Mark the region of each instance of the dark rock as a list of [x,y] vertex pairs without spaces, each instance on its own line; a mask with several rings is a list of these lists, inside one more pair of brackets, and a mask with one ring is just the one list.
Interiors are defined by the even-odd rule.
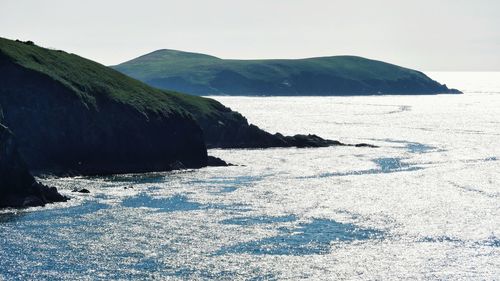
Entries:
[[11,207],[22,207],[43,206],[48,203],[59,202],[63,202],[68,200],[68,198],[58,193],[56,187],[48,187],[42,184],[38,183],[28,170],[24,162],[18,153],[16,144],[13,135],[8,128],[0,124],[0,208]]
[[374,148],[378,148],[378,146],[370,144],[364,143],[361,143],[353,145],[356,147],[365,147]]
[[203,129],[206,143],[208,148],[256,148],[297,147],[301,148],[310,147],[324,147],[344,144],[339,141],[324,139],[316,135],[305,135],[285,136],[279,133],[273,134],[267,132],[252,124],[248,123],[247,119],[238,113],[224,107],[225,109],[220,109],[218,116],[195,116]]
[[[269,148],[286,147],[309,148],[335,146],[350,146],[337,140],[324,139],[314,134],[303,135],[305,134],[299,134],[292,136],[285,136],[279,133],[273,134],[267,132],[252,124],[248,123],[247,119],[237,112],[232,111],[220,104],[219,114],[214,116],[212,115],[208,116],[204,115],[200,116],[195,115],[203,130],[206,143],[208,148]],[[372,145],[363,143],[354,145],[358,147],[377,147]]]
[[39,183],[37,183],[39,186],[40,191],[44,196],[48,202],[64,202],[68,200],[69,200],[69,198],[60,194],[57,189],[58,188],[53,187],[49,187]]
[[170,167],[170,170],[180,170],[187,169],[187,167],[180,161],[176,161],[172,163],[171,163],[169,167]]
[[289,137],[285,137],[286,142],[290,145],[288,146],[294,146],[299,148],[310,147],[326,147],[331,146],[346,145],[338,141],[325,139],[324,139],[316,135],[312,135],[311,134],[307,135],[297,135]]
[[87,194],[91,192],[87,189],[83,188],[81,189],[73,189],[72,192],[81,193]]
[[[315,135],[305,135],[285,136],[279,133],[273,134],[267,132],[252,124],[249,124],[246,118],[239,113],[234,111],[217,101],[205,98],[205,102],[211,114],[206,114],[206,110],[191,110],[191,112],[203,131],[203,137],[208,148],[262,148],[285,147],[322,147],[336,145],[345,145],[338,141],[324,139]],[[181,99],[177,100],[180,105],[193,109]]]
[[42,200],[42,199],[36,196],[29,196],[25,198],[21,207],[30,207],[45,206],[45,204]]
[[223,160],[217,157],[212,156],[208,156],[207,166],[219,167],[228,166],[234,166],[233,164],[229,164]]

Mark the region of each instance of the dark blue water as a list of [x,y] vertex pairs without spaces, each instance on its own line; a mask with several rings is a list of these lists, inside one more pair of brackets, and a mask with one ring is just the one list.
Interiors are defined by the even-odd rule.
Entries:
[[[278,235],[236,244],[231,241],[206,253],[207,257],[233,254],[302,256],[328,254],[333,243],[347,243],[372,239],[383,239],[383,233],[377,230],[362,228],[350,223],[342,223],[326,219],[301,220],[296,215],[274,216],[249,216],[244,214],[252,210],[241,204],[229,205],[197,202],[184,194],[175,194],[169,197],[158,196],[156,186],[151,186],[126,197],[120,202],[110,202],[114,195],[96,194],[82,195],[83,201],[73,206],[56,205],[49,209],[42,209],[30,211],[11,211],[0,214],[1,246],[0,275],[7,280],[38,280],[79,279],[84,275],[94,280],[119,279],[152,279],[157,277],[234,279],[240,276],[237,270],[209,270],[168,262],[168,257],[182,253],[178,247],[185,243],[189,243],[189,237],[204,229],[203,222],[189,218],[209,209],[220,212],[221,219],[217,224],[243,228],[257,226],[277,228]],[[162,213],[171,214],[175,217],[198,224],[195,232],[179,236],[170,234],[176,227],[168,221],[163,221],[156,216]],[[126,178],[120,182],[137,186],[157,182],[153,179],[146,180],[142,177]],[[276,275],[255,270],[252,274],[246,276],[254,280],[267,280],[276,279]],[[164,239],[174,239],[173,243],[163,243]],[[152,250],[156,251],[153,256],[147,254]],[[247,183],[252,181],[250,177],[244,180]],[[237,184],[238,179],[234,177],[233,184]]]

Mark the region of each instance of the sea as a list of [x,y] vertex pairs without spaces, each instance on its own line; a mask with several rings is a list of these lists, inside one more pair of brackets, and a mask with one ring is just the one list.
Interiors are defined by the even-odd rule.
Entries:
[[[211,167],[195,170],[99,177],[45,178],[40,180],[72,198],[69,202],[22,210],[5,210],[0,212],[0,280],[372,280],[500,280],[500,72],[428,72],[429,77],[465,92],[461,95],[367,96],[327,97],[236,97],[218,96],[214,98],[246,116],[249,122],[269,131],[287,134],[313,134],[347,143],[370,143],[379,148],[338,146],[323,148],[230,149],[212,149],[208,153],[236,165],[229,167]],[[73,188],[87,188],[91,194],[71,193]]]

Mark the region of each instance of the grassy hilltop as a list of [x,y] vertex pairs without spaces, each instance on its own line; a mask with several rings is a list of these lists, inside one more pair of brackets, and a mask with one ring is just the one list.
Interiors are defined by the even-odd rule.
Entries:
[[339,56],[298,59],[243,60],[223,59],[208,55],[171,50],[159,50],[112,67],[126,74],[158,88],[175,90],[198,95],[209,95],[213,94],[226,95],[356,95],[379,94],[423,94],[458,93],[434,81],[421,72],[379,61],[353,56]]
[[183,105],[202,113],[208,113],[214,108],[221,107],[217,101],[201,98],[195,98],[177,93],[164,91],[156,89],[93,61],[81,57],[77,55],[58,50],[52,50],[39,47],[33,44],[0,38],[0,55],[3,60],[9,60],[22,67],[45,75],[67,87],[73,95],[79,98],[81,102],[90,107],[97,106],[96,99],[105,97],[117,102],[129,105],[143,113],[147,111],[168,115],[170,113],[187,113]]

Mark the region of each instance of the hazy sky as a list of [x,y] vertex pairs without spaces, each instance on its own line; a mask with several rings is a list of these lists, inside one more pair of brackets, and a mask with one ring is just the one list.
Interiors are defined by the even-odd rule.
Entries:
[[113,0],[30,0],[0,0],[0,36],[12,39],[31,40],[42,46],[66,50],[108,65],[122,62],[154,50],[164,48],[201,52],[225,58],[295,58],[347,54],[358,55],[386,61],[421,70],[500,70],[500,0],[494,0],[278,0],[178,0],[143,0],[139,1]]

